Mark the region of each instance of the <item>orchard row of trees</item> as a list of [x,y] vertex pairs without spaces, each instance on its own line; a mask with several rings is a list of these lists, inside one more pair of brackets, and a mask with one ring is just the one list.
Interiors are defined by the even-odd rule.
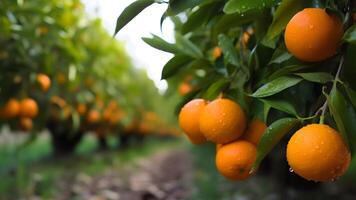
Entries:
[[70,152],[86,132],[95,132],[99,139],[103,139],[107,134],[116,134],[122,138],[132,137],[129,134],[139,134],[143,135],[152,133],[166,135],[178,134],[172,127],[172,119],[163,111],[165,102],[144,71],[134,68],[122,45],[106,32],[99,19],[91,19],[85,14],[83,6],[79,0],[49,1],[45,0],[25,1],[15,1],[7,0],[0,2],[0,115],[0,126],[10,126],[12,131],[21,130],[29,132],[34,136],[42,130],[49,129],[52,136],[55,149],[59,151]]

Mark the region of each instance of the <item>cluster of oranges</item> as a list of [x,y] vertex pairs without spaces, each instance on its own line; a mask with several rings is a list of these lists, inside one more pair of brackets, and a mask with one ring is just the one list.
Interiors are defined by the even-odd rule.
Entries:
[[[248,121],[244,112],[238,104],[230,99],[219,98],[211,102],[201,99],[195,99],[187,103],[181,110],[179,116],[179,122],[180,126],[193,144],[201,144],[207,141],[210,141],[217,144],[216,162],[216,166],[219,172],[228,179],[237,180],[243,180],[251,176],[251,169],[256,159],[257,147],[261,138],[266,131],[267,127],[265,123],[256,118]],[[329,181],[334,180],[343,175],[349,167],[351,156],[350,151],[338,132],[329,126],[322,124],[309,124],[296,132],[291,138],[286,149],[286,157],[292,171],[304,178],[308,180],[319,181]],[[290,53],[300,60],[308,62],[316,62],[324,60],[333,56],[337,53],[343,33],[343,26],[341,21],[336,15],[328,13],[323,9],[317,8],[307,8],[297,13],[289,22],[286,28],[285,35],[285,44]],[[222,54],[221,48],[217,47],[212,51],[214,60],[218,59]],[[242,39],[242,43],[247,43],[250,35],[245,35]]]
[[249,172],[256,158],[256,146],[266,127],[264,123],[257,119],[251,121],[246,131],[247,120],[244,112],[240,106],[235,102],[229,99],[223,98],[219,98],[211,102],[208,102],[203,99],[195,99],[187,103],[181,110],[179,117],[179,123],[181,127],[193,144],[201,144],[207,141],[215,142],[217,145],[216,164],[218,169],[221,174],[230,179],[237,180],[243,180],[250,176]]
[[30,98],[26,98],[20,101],[16,99],[9,99],[5,104],[0,110],[0,117],[5,120],[10,120],[19,117],[19,124],[22,130],[27,131],[31,130],[33,126],[33,124],[32,119],[36,117],[38,114],[38,106],[35,100],[34,100]]
[[[245,114],[239,104],[229,99],[221,98],[208,102],[203,99],[195,99],[187,103],[181,110],[179,116],[179,122],[180,126],[193,144],[201,144],[207,141],[217,144],[216,162],[216,166],[219,172],[228,179],[235,180],[244,180],[251,176],[250,170],[256,159],[257,152],[256,148],[267,128],[266,124],[257,118],[251,120],[247,127],[247,122]],[[320,181],[324,181],[333,180],[344,174],[350,163],[351,156],[347,147],[338,133],[329,126],[321,124],[311,124],[301,129],[294,134],[287,145],[287,159],[292,169],[301,176],[309,180]],[[315,164],[315,160],[320,161]]]

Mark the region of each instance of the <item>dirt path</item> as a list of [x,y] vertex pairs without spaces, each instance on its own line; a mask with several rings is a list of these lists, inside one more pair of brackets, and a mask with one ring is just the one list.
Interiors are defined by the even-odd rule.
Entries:
[[55,199],[68,200],[68,199],[93,200],[164,200],[172,200],[185,199],[191,192],[189,185],[191,182],[191,173],[192,164],[188,152],[183,150],[162,150],[149,157],[137,161],[132,165],[123,167],[119,169],[110,168],[100,174],[93,176],[89,176],[85,174],[78,174],[76,177],[66,178],[59,182],[59,192]]

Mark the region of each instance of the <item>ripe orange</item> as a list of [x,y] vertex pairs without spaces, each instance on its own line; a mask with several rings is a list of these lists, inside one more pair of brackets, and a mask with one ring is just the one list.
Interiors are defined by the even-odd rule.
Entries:
[[219,172],[224,176],[229,179],[234,180],[244,180],[248,178],[251,174],[249,173],[252,167],[252,166],[256,159],[256,147],[249,142],[243,140],[239,140],[234,142],[224,145],[218,149],[216,156],[216,165]]
[[239,105],[233,101],[228,99],[217,99],[208,104],[203,110],[200,116],[199,125],[200,123],[200,131],[203,133],[207,140],[209,140],[215,143],[225,144],[233,141],[240,137],[243,133],[245,129],[246,125],[246,120],[245,115],[243,111]]
[[222,49],[219,47],[215,47],[213,50],[213,59],[215,60],[221,57],[222,53]]
[[34,100],[30,98],[25,98],[27,99],[23,99],[20,103],[20,116],[26,118],[33,118],[37,116],[38,112],[38,106],[35,100]]
[[297,131],[291,138],[287,146],[287,159],[290,166],[294,171],[297,174],[308,180],[321,181],[328,181],[333,180],[341,176],[345,173],[349,166],[351,158],[350,152],[337,131],[327,125],[319,124],[310,124]]
[[19,113],[20,109],[20,103],[15,99],[10,99],[1,109],[0,111],[1,115],[2,118],[9,119],[16,117]]
[[204,109],[207,103],[205,100],[201,99],[195,99],[184,105],[179,114],[179,124],[190,140],[193,144],[200,144],[205,142],[206,140],[204,136],[201,132],[199,126],[199,119],[201,115],[202,110]]
[[258,145],[261,138],[267,128],[266,124],[258,119],[254,119],[249,123],[247,131],[243,134],[242,139],[243,139],[250,142],[256,146]]
[[87,110],[87,106],[85,104],[81,103],[80,102],[77,106],[77,109],[76,109],[79,115],[81,115],[81,116],[85,114]]
[[179,94],[183,96],[189,93],[193,90],[193,87],[188,83],[184,82],[180,84],[179,89]]
[[43,74],[38,74],[36,78],[38,83],[39,83],[42,90],[44,91],[48,91],[48,89],[49,89],[51,85],[51,81],[49,77],[47,75]]
[[24,117],[26,118],[21,118],[20,121],[20,126],[21,130],[26,131],[30,131],[33,127],[33,123],[31,118]]
[[57,73],[56,79],[59,85],[63,85],[67,80],[67,78],[65,74],[63,73],[59,73],[58,75]]
[[343,26],[341,20],[335,15],[329,15],[324,9],[316,8],[307,8],[297,13],[292,19],[291,19],[287,25],[285,33],[285,41],[287,49],[296,57],[301,60],[310,62],[321,61],[330,57],[336,54],[343,34]]
[[87,119],[86,117],[87,122],[92,123],[96,123],[100,121],[100,117],[101,117],[99,112],[96,110],[90,110],[88,114],[87,115]]

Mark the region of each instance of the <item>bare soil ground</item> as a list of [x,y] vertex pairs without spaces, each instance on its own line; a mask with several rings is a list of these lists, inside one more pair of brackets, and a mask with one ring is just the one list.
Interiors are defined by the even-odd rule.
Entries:
[[191,169],[192,165],[191,160],[187,151],[172,149],[174,150],[159,151],[153,155],[136,161],[133,165],[125,166],[119,170],[115,168],[109,168],[103,172],[94,176],[90,176],[86,174],[81,173],[71,177],[64,177],[58,183],[58,193],[54,199],[63,200],[73,199],[84,200],[152,200],[173,200],[186,199],[192,192],[189,185],[192,181]]

